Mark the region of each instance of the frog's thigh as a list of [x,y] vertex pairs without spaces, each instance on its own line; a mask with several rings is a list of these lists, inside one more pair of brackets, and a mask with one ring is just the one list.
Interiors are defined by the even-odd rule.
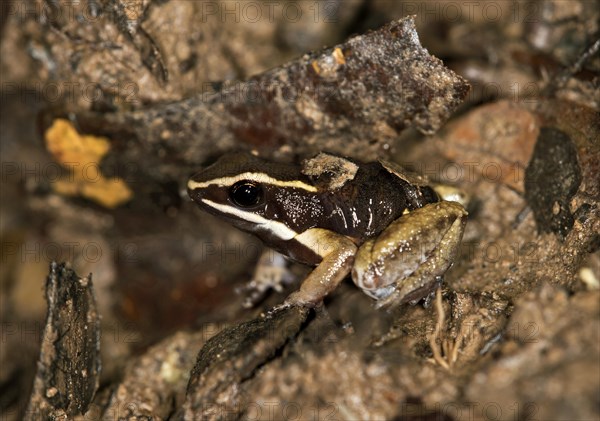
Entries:
[[322,301],[327,294],[336,288],[339,283],[348,275],[353,264],[356,251],[356,245],[346,237],[324,229],[313,228],[294,238],[310,248],[322,257],[322,261],[308,276],[303,282],[299,290],[290,294],[283,305],[312,305]]
[[442,201],[419,208],[399,218],[384,230],[377,239],[368,241],[358,251],[352,275],[354,282],[368,294],[382,301],[377,306],[396,304],[423,296],[437,277],[442,275],[451,265],[461,240],[467,213],[461,205],[455,202]]

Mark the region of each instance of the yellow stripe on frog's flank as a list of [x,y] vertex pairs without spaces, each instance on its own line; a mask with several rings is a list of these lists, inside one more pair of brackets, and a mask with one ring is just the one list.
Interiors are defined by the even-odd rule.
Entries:
[[203,182],[198,182],[191,179],[188,182],[188,188],[192,190],[200,188],[205,188],[211,185],[216,185],[222,187],[227,187],[232,185],[239,181],[245,180],[249,180],[261,183],[282,187],[299,188],[311,192],[315,192],[319,191],[316,187],[298,180],[292,180],[288,181],[275,179],[271,176],[264,173],[248,172],[247,172],[233,176],[217,178]]

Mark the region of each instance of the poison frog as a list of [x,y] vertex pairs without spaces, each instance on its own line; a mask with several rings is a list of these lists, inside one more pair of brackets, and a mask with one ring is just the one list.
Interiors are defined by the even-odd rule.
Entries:
[[225,154],[214,163],[191,177],[187,185],[189,197],[203,209],[227,221],[238,228],[256,235],[272,248],[294,260],[315,267],[298,289],[287,297],[282,306],[315,306],[345,278],[350,274],[354,283],[368,295],[377,300],[377,307],[390,307],[424,298],[437,288],[443,275],[452,265],[460,245],[467,219],[463,196],[455,189],[443,189],[393,163],[382,160],[368,163],[326,153],[321,153],[296,165],[268,161],[246,152]]

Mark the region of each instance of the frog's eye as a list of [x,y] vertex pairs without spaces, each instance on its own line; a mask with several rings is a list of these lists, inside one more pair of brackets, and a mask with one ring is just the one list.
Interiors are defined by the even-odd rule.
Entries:
[[233,203],[241,207],[251,207],[257,205],[263,198],[263,190],[260,184],[256,182],[248,180],[241,180],[229,188],[229,196]]

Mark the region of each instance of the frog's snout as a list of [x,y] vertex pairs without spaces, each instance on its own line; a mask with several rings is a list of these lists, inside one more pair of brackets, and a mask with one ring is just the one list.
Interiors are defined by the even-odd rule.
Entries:
[[187,191],[190,198],[196,203],[200,203],[203,195],[203,189],[198,186],[200,177],[203,172],[198,172],[191,177],[188,181],[187,186]]

